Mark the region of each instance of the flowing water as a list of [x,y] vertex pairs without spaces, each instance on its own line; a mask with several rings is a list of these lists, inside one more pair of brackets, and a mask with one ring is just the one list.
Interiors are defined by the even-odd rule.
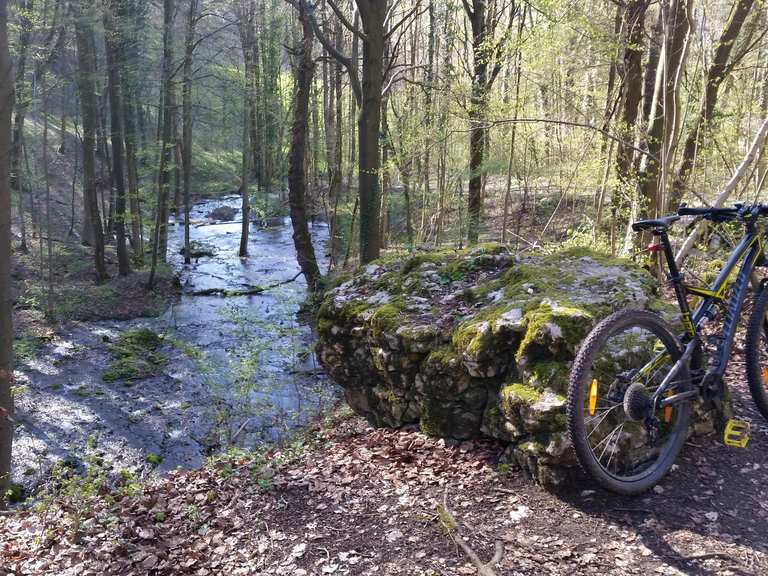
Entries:
[[[248,448],[283,439],[288,432],[325,410],[338,394],[314,362],[312,330],[296,316],[306,294],[306,285],[299,272],[288,218],[250,223],[249,258],[238,258],[241,225],[239,209],[233,222],[211,221],[210,211],[223,206],[239,208],[238,196],[196,203],[190,215],[192,240],[213,248],[215,255],[196,258],[190,266],[183,263],[183,224],[169,228],[169,262],[180,272],[182,295],[160,318],[71,323],[61,327],[44,355],[16,375],[27,390],[18,398],[13,479],[30,492],[46,479],[52,462],[61,461],[81,467],[86,447],[112,465],[116,474],[124,468],[141,474],[202,465],[206,456],[232,445]],[[112,359],[107,347],[123,331],[144,326],[166,336],[161,352],[170,360],[161,374],[133,382],[104,382],[101,375]],[[318,256],[322,258],[329,230],[325,224],[310,227]],[[194,294],[211,289],[232,292],[257,286],[270,287],[261,293],[244,296]]]

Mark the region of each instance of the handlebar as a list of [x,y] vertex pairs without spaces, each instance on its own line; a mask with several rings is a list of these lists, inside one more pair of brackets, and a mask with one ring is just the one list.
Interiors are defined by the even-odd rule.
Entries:
[[695,207],[681,206],[676,213],[680,216],[699,216],[720,215],[724,216],[737,215],[741,207],[727,208]]
[[747,221],[751,218],[758,216],[768,215],[768,205],[758,204],[746,204],[738,203],[731,207],[689,207],[685,205],[681,205],[676,213],[680,216],[701,216],[706,219],[716,222],[722,222],[730,220],[739,219]]

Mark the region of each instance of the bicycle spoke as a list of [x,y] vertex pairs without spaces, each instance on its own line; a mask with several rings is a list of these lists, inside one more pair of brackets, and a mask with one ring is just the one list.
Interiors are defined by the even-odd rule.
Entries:
[[[622,406],[622,404],[617,404],[606,410],[606,412],[602,416],[599,421],[588,435],[587,438],[590,438],[593,434],[607,418],[610,412],[616,408]],[[588,419],[585,423],[588,424],[590,423]],[[592,419],[597,419],[598,417],[596,416]]]
[[[610,469],[610,466],[611,462],[617,451],[615,447],[611,453],[611,455],[606,465],[606,468]],[[621,433],[623,430],[625,423],[621,423],[621,428],[617,435],[617,440],[621,438]]]
[[601,462],[606,450],[610,445],[610,441],[614,436],[619,429],[623,429],[624,423],[621,423],[614,428],[609,435],[600,442],[594,449],[595,451],[601,445],[605,442],[605,445],[599,457],[598,456],[598,461]]

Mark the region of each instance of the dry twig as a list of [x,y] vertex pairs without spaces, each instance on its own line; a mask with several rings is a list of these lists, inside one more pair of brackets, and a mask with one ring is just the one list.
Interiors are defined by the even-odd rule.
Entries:
[[493,558],[489,562],[484,563],[461,535],[458,528],[458,524],[447,506],[447,491],[448,487],[446,486],[442,505],[438,507],[438,514],[441,522],[447,533],[455,543],[459,546],[475,567],[479,576],[499,576],[493,566],[502,560],[504,550],[502,541],[495,541],[495,550]]

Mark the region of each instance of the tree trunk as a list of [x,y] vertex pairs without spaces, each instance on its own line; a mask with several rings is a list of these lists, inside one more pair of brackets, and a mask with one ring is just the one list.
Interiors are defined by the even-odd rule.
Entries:
[[715,54],[707,73],[703,96],[695,123],[684,144],[681,160],[673,182],[668,206],[677,206],[682,199],[689,176],[694,163],[697,148],[700,144],[703,133],[712,119],[717,102],[720,85],[733,68],[733,64],[729,65],[730,56],[737,37],[753,4],[753,0],[735,0],[724,29],[716,46]]
[[192,164],[192,130],[193,126],[192,107],[192,71],[195,31],[197,19],[198,0],[190,0],[185,41],[185,55],[183,67],[182,106],[182,158],[184,217],[184,230],[185,264],[191,263],[190,244],[190,195]]
[[[332,173],[333,177],[329,182],[329,201],[333,205],[330,225],[330,265],[334,264],[341,250],[341,244],[342,236],[339,229],[338,220],[338,206],[341,194],[342,183],[343,133],[343,107],[342,74],[341,64],[337,62],[332,70],[333,80],[332,90],[335,94],[334,101],[334,108],[331,112],[335,117],[334,126],[335,134],[331,159],[329,162],[333,167]],[[337,22],[335,31],[337,46],[343,39],[341,24]]]
[[611,238],[613,253],[616,238],[624,223],[631,219],[629,214],[637,183],[633,159],[634,151],[633,146],[635,139],[638,115],[643,89],[642,63],[644,50],[645,36],[644,26],[646,14],[650,0],[631,0],[626,3],[622,20],[622,28],[620,41],[623,52],[622,62],[618,69],[621,80],[621,113],[617,129],[618,143],[616,157],[616,173],[618,180],[618,189],[613,191],[611,213]]
[[148,281],[148,288],[153,288],[158,258],[165,260],[167,247],[168,203],[170,189],[171,167],[171,155],[174,149],[174,145],[172,141],[173,103],[174,105],[172,72],[173,62],[173,46],[172,42],[174,7],[174,0],[164,0],[163,4],[164,20],[163,43],[162,79],[163,85],[160,163],[158,178],[158,192],[155,227],[153,240],[151,269]]
[[[249,195],[250,163],[251,153],[249,133],[249,121],[250,117],[248,103],[248,97],[246,94],[243,104],[242,155],[241,184],[240,192],[241,196],[241,207],[242,215],[241,236],[239,248],[239,257],[244,258],[248,256],[248,246],[250,222],[250,200]],[[189,254],[187,247],[185,254]]]
[[118,33],[113,14],[115,0],[112,0],[104,9],[103,17],[105,34],[105,49],[107,62],[108,80],[108,92],[110,107],[110,121],[113,169],[113,182],[115,193],[114,228],[115,232],[119,274],[125,277],[130,271],[129,257],[126,242],[125,220],[126,200],[125,180],[123,168],[124,151],[123,144],[123,115],[122,88],[120,74],[121,65],[117,37]]
[[310,93],[314,68],[312,56],[312,27],[304,6],[300,4],[298,8],[303,33],[300,52],[296,67],[296,87],[288,177],[290,213],[293,227],[293,238],[299,265],[310,290],[314,291],[318,285],[320,274],[308,227],[305,203],[306,191],[305,163]]
[[626,6],[622,26],[623,63],[619,70],[622,78],[622,111],[619,126],[619,136],[621,140],[618,147],[616,162],[616,171],[621,185],[630,189],[634,182],[634,177],[632,173],[632,164],[633,150],[631,146],[634,142],[637,117],[642,94],[642,84],[643,80],[642,65],[645,38],[644,29],[645,17],[649,2],[648,0],[631,0]]
[[87,230],[92,235],[93,241],[96,278],[98,283],[102,283],[107,277],[104,254],[104,238],[97,196],[95,166],[96,135],[98,124],[98,114],[96,96],[96,88],[94,80],[96,71],[94,37],[91,19],[93,5],[91,0],[78,0],[75,22],[78,68],[77,78],[80,95],[81,112],[83,125],[83,173],[84,211]]
[[0,509],[6,508],[5,495],[10,485],[12,444],[14,427],[13,419],[14,413],[13,397],[11,391],[13,384],[13,341],[11,277],[11,196],[9,166],[12,146],[11,137],[11,116],[14,98],[13,70],[8,46],[6,1],[0,0]]
[[13,125],[12,144],[10,155],[10,168],[11,184],[16,190],[19,201],[19,212],[20,224],[22,235],[20,249],[23,253],[27,252],[25,216],[24,211],[24,196],[22,170],[22,149],[23,127],[30,97],[27,90],[26,73],[26,65],[33,25],[28,16],[33,9],[33,0],[27,0],[19,3],[19,22],[20,30],[18,42],[15,84],[15,113]]
[[664,210],[662,178],[668,169],[668,154],[680,122],[679,88],[687,53],[687,46],[690,29],[688,14],[690,3],[686,0],[672,0],[668,7],[663,5],[664,21],[664,43],[662,47],[659,62],[649,61],[649,69],[646,74],[655,72],[656,78],[651,109],[652,113],[648,120],[649,130],[646,147],[650,155],[645,155],[641,161],[638,186],[639,190],[639,217],[656,218]]
[[361,20],[366,38],[363,43],[362,72],[362,96],[358,124],[359,170],[358,176],[359,196],[359,206],[360,262],[364,264],[378,258],[380,254],[379,220],[380,216],[380,126],[383,74],[383,60],[385,39],[384,28],[388,2],[380,0],[357,0]]
[[140,17],[136,0],[122,0],[116,3],[116,14],[121,32],[117,42],[120,53],[121,68],[120,72],[123,90],[123,120],[126,167],[129,203],[131,216],[131,235],[134,260],[137,265],[142,265],[144,260],[144,244],[139,185],[137,147],[137,101],[137,85],[136,78],[139,61],[137,32],[140,25]]
[[479,236],[479,229],[482,207],[482,171],[484,159],[486,135],[487,90],[488,76],[488,47],[486,9],[486,0],[474,0],[472,8],[465,4],[472,29],[473,73],[469,112],[470,133],[469,148],[469,166],[467,238],[470,245],[477,243]]

